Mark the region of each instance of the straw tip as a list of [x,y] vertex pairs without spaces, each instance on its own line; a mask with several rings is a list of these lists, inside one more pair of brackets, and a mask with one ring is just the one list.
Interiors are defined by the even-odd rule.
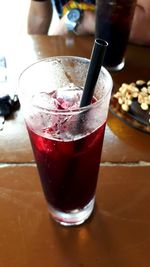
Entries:
[[108,47],[106,46],[108,46],[108,42],[102,39],[98,38],[95,39],[95,44],[102,46]]

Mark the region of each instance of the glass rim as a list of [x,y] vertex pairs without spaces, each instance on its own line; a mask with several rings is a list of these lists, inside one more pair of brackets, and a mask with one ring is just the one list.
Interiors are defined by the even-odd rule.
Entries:
[[[62,110],[58,109],[45,108],[37,105],[34,105],[32,104],[33,107],[40,110],[45,113],[68,115],[85,112],[86,111],[97,106],[101,103],[102,103],[105,98],[106,98],[113,86],[113,81],[111,76],[108,70],[103,66],[102,65],[101,70],[105,76],[107,76],[109,80],[109,90],[104,94],[100,100],[98,100],[95,102],[83,107],[79,107],[74,109],[67,109]],[[84,57],[76,56],[70,56],[64,55],[66,56],[52,56],[43,58],[36,61],[28,66],[20,73],[18,81],[18,89],[19,91],[20,86],[19,86],[21,78],[25,72],[31,68],[33,66],[40,63],[40,62],[49,61],[57,59],[75,59],[84,61],[89,64],[90,60],[90,59]],[[20,94],[18,91],[18,96]]]

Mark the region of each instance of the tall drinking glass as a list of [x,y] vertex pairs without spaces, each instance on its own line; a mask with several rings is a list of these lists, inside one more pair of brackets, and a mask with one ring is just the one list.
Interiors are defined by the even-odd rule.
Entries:
[[136,4],[136,0],[96,0],[96,38],[100,38],[106,40],[109,44],[105,55],[104,62],[104,66],[112,70],[120,70],[124,67],[125,61],[125,53],[127,46],[131,27],[134,13]]
[[105,126],[112,86],[112,80],[110,75],[106,69],[102,67],[95,90],[94,96],[91,105],[79,109],[80,98],[82,94],[89,63],[88,59],[77,57],[65,57],[53,57],[42,60],[28,67],[21,75],[19,81],[19,95],[27,128],[35,157],[43,190],[48,204],[48,208],[51,215],[55,220],[64,225],[77,225],[83,223],[91,214],[94,206],[95,196],[100,160],[103,141]]

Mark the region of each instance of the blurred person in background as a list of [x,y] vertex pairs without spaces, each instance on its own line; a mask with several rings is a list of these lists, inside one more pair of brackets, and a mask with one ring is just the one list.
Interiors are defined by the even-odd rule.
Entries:
[[[59,17],[59,20],[53,28],[52,35],[64,35],[71,31],[79,35],[95,34],[95,0],[85,0],[81,2],[78,1],[56,0],[52,4],[51,0],[31,0],[28,16],[28,26],[27,24],[29,34],[48,34],[49,28],[51,24],[54,6],[55,6]],[[130,36],[130,42],[142,45],[150,45],[150,0],[137,0]]]

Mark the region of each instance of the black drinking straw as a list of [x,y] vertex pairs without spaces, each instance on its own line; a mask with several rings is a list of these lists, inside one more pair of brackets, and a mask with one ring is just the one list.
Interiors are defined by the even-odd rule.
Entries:
[[104,56],[105,54],[106,48],[108,45],[108,44],[105,40],[97,38],[95,40],[92,52],[90,63],[86,79],[85,85],[83,91],[83,93],[80,104],[80,107],[82,107],[86,106],[90,104],[93,96],[95,87],[100,71],[101,67],[103,63]]

